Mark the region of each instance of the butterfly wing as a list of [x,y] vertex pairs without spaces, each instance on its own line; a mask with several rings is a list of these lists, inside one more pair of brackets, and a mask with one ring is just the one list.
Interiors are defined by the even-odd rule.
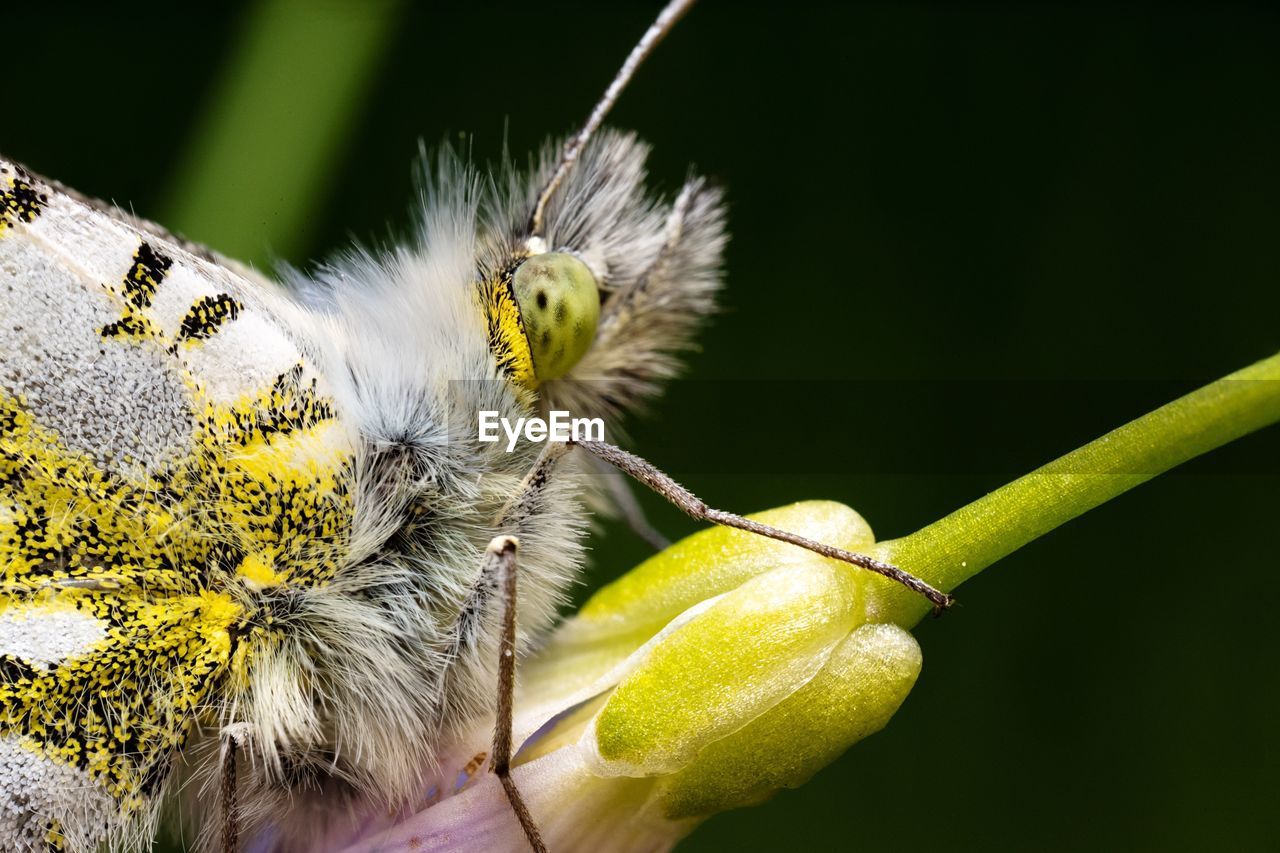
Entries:
[[251,657],[252,641],[273,630],[259,607],[260,593],[287,580],[291,587],[325,584],[343,558],[350,522],[350,469],[353,443],[316,367],[306,316],[278,293],[161,232],[79,198],[0,159],[0,845],[10,850],[38,847],[93,849],[100,840],[146,832],[176,755],[197,723],[220,721]]

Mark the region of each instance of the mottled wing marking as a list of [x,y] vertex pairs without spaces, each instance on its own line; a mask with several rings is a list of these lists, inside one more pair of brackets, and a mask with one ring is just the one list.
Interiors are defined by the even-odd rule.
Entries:
[[[0,702],[4,710],[4,739],[17,746],[42,788],[33,799],[45,807],[36,813],[26,801],[15,811],[16,796],[29,797],[29,791],[4,791],[10,798],[6,811],[23,815],[22,836],[3,839],[21,849],[42,841],[55,849],[70,841],[74,849],[93,849],[97,840],[143,813],[167,776],[172,757],[203,708],[218,674],[226,670],[232,650],[232,631],[243,611],[228,594],[207,592],[182,596],[146,597],[135,592],[98,594],[80,590],[59,592],[53,601],[94,614],[111,626],[91,651],[73,656],[54,668],[42,669],[5,656]],[[105,794],[114,808],[107,814],[84,814],[85,787]],[[51,781],[65,776],[64,767],[89,784],[62,790],[49,786]],[[11,771],[0,767],[0,780],[11,782]],[[99,798],[88,798],[97,813]]]
[[133,257],[131,266],[116,289],[125,302],[124,316],[104,326],[101,331],[102,337],[155,337],[156,333],[142,310],[149,307],[160,284],[164,279],[173,262],[168,256],[161,254],[146,241],[140,243]]
[[254,640],[275,630],[254,594],[270,587],[326,584],[345,554],[350,520],[350,439],[321,380],[253,287],[235,274],[56,190],[13,165],[0,160],[0,848],[86,848],[146,825],[173,760],[196,720],[217,721],[225,683],[242,678]]
[[47,200],[47,193],[38,191],[24,175],[14,174],[0,186],[0,232],[13,228],[18,222],[30,223],[40,211]]
[[178,342],[185,342],[208,338],[214,335],[225,323],[235,319],[243,307],[236,299],[228,294],[223,293],[215,296],[207,296],[202,298],[192,306],[182,320],[177,336]]

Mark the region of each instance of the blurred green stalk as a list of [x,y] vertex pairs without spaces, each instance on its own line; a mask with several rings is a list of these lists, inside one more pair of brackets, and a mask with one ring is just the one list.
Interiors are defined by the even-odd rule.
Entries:
[[305,246],[306,222],[322,204],[347,137],[358,122],[358,112],[402,6],[394,0],[312,2],[308,0],[266,0],[252,7],[244,23],[244,33],[179,161],[160,219],[176,231],[238,259],[257,264],[276,258],[297,260]]
[[[989,565],[1071,519],[1192,458],[1280,420],[1280,357],[1280,353],[1214,382],[1137,419],[979,499],[905,538],[877,543],[870,554],[900,566],[944,590],[951,590]],[[881,614],[897,624],[912,625],[928,610],[920,597],[893,585],[886,585],[887,608]]]

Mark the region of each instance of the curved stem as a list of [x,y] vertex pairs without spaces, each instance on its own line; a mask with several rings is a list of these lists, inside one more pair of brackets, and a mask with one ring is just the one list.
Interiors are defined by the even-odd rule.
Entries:
[[268,0],[250,7],[242,36],[193,135],[179,159],[160,221],[176,231],[240,260],[260,265],[281,258],[297,262],[308,247],[306,225],[323,202],[345,143],[358,125],[359,114],[405,5],[401,0],[358,3],[314,3],[303,0]]
[[[1280,420],[1280,357],[1279,353],[1177,399],[1004,486],[907,537],[878,543],[871,555],[894,564],[948,592],[989,565],[1071,519],[1192,458]],[[906,591],[883,586],[874,618],[912,625],[928,611],[928,604]]]

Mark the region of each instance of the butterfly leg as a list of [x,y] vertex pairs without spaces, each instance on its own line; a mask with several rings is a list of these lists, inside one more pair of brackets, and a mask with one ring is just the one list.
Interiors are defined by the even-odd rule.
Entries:
[[535,822],[510,774],[516,658],[517,554],[518,542],[513,536],[499,536],[491,541],[486,551],[484,575],[498,579],[502,602],[497,713],[492,748],[491,768],[499,778],[511,806],[532,849],[537,853],[546,853],[547,849]]
[[[518,540],[509,534],[493,538],[486,549],[480,584],[477,588],[477,602],[464,609],[464,618],[460,619],[458,641],[461,646],[471,632],[467,625],[484,606],[485,590],[498,589],[502,603],[499,645],[499,671],[496,721],[491,753],[491,768],[498,777],[531,848],[537,853],[546,853],[547,848],[522,796],[510,774],[516,658],[517,594],[517,562]],[[570,448],[565,444],[548,443],[534,465],[509,500],[493,518],[493,526],[498,529],[518,530],[536,503],[557,462]]]
[[711,507],[650,463],[616,446],[600,441],[576,441],[571,443],[580,447],[639,481],[665,498],[686,514],[698,520],[743,530],[799,546],[824,556],[835,559],[881,574],[926,597],[934,606],[935,616],[953,604],[952,597],[897,567],[864,555],[837,548],[731,513]]
[[239,820],[237,810],[237,762],[238,740],[241,735],[238,725],[231,725],[223,728],[220,733],[222,757],[220,772],[221,779],[220,790],[222,821],[222,853],[239,853]]

